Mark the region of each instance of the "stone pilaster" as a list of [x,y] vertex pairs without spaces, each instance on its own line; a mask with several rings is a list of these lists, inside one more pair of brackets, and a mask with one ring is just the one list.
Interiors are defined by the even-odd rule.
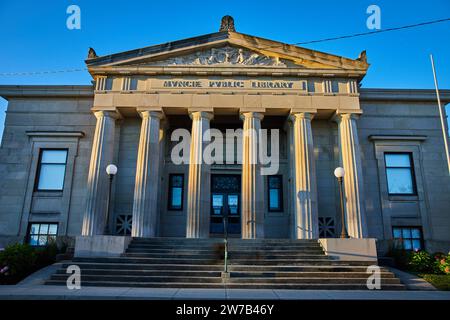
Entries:
[[337,118],[339,133],[340,151],[343,167],[345,171],[344,182],[346,205],[346,223],[349,236],[355,238],[364,238],[368,236],[367,232],[365,206],[364,201],[363,178],[361,158],[361,153],[357,131],[356,118],[357,116],[353,114],[340,114]]
[[259,151],[258,137],[261,127],[261,121],[263,118],[263,114],[256,112],[244,112],[241,116],[244,122],[243,129],[243,133],[242,172],[242,216],[241,220],[242,228],[242,238],[247,239],[264,238],[264,182],[261,173],[261,167],[258,159]]
[[209,237],[210,210],[210,165],[205,164],[203,160],[203,151],[208,141],[205,142],[203,138],[205,132],[210,129],[210,121],[214,115],[209,112],[198,111],[189,113],[192,119],[189,171],[187,197],[187,221],[186,238],[205,238]]
[[97,119],[91,154],[87,186],[86,207],[83,220],[82,235],[89,236],[103,234],[106,221],[108,194],[108,187],[109,179],[106,171],[106,166],[112,162],[115,142],[115,121],[119,115],[115,112],[111,111],[96,111],[94,114]]
[[294,210],[293,225],[294,229],[293,234],[295,239],[315,239],[319,237],[318,224],[317,191],[315,164],[311,123],[311,114],[304,112],[291,113],[291,119],[293,123],[293,141],[294,145],[293,152],[293,173],[294,185],[293,192]]
[[140,113],[142,120],[137,161],[135,187],[133,207],[132,232],[132,237],[155,237],[157,232],[158,210],[158,191],[160,183],[159,179],[160,159],[160,120],[163,116],[162,112],[154,111],[141,111]]

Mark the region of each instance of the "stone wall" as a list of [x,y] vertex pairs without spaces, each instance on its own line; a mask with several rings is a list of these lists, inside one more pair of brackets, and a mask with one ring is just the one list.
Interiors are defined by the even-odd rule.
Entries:
[[[75,236],[80,234],[85,203],[86,182],[95,123],[95,118],[91,112],[92,100],[88,98],[11,98],[9,102],[0,154],[0,247],[11,241],[22,240],[26,234],[29,221],[42,222],[59,222],[59,235]],[[445,251],[449,249],[450,211],[450,183],[447,175],[442,135],[437,108],[434,103],[417,102],[370,101],[362,100],[362,107],[364,112],[357,124],[362,153],[368,228],[369,237],[386,240],[378,243],[382,251],[386,251],[392,238],[392,226],[422,226],[427,249]],[[340,229],[339,200],[333,170],[339,163],[339,151],[336,122],[316,119],[312,121],[318,193],[319,217],[333,217],[336,229]],[[127,117],[117,122],[115,161],[119,169],[113,188],[114,200],[112,210],[114,223],[116,215],[132,213],[137,151],[141,119]],[[64,192],[56,196],[34,191],[34,187],[39,148],[64,146],[70,149]],[[390,197],[387,193],[383,154],[387,151],[413,152],[418,195],[414,197]],[[171,165],[169,146],[167,141],[163,171],[160,183],[160,236],[171,236],[184,237],[186,228],[186,191],[184,196],[184,211],[167,211],[169,173],[184,173],[186,190],[188,181],[188,167]],[[280,172],[283,176],[283,212],[266,212],[265,224],[266,237],[274,238],[290,238],[292,208],[289,202],[291,176],[288,168],[287,144],[280,165]],[[220,168],[213,168],[212,173],[218,173]],[[265,194],[267,194],[267,180],[265,180]],[[54,132],[50,135],[35,133]],[[286,144],[288,138],[282,134]],[[234,173],[240,173],[236,167]]]
[[[450,247],[450,199],[448,195],[450,191],[450,185],[449,178],[446,172],[446,163],[444,147],[438,109],[435,103],[418,102],[362,101],[363,115],[358,122],[359,137],[362,148],[364,178],[369,231],[369,237],[388,240],[392,238],[392,226],[422,226],[425,240],[425,247],[431,251],[448,251]],[[416,197],[387,196],[386,180],[383,157],[383,152],[390,152],[395,151],[413,152],[414,168],[418,193]],[[374,135],[410,136],[401,140],[369,139]],[[383,250],[387,250],[390,241],[379,241],[379,247]],[[424,136],[423,140],[416,136]]]
[[[90,110],[93,101],[88,98],[15,98],[9,100],[7,110],[3,137],[0,152],[0,247],[10,242],[21,241],[27,233],[28,221],[58,222],[63,229],[59,234],[76,235],[80,234],[83,211],[84,198],[93,132],[95,127],[95,119]],[[35,169],[39,158],[38,147],[58,147],[63,146],[69,148],[67,172],[73,172],[73,179],[66,174],[64,193],[53,196],[49,194],[34,192]],[[62,133],[51,136],[37,136],[30,132],[42,132],[57,131]],[[69,136],[67,132],[80,132],[80,137]],[[48,208],[51,213],[41,212],[44,207]]]

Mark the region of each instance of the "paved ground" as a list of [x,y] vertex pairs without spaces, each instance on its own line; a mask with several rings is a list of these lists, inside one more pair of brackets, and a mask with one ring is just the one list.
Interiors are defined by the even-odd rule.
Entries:
[[51,299],[167,299],[197,299],[201,300],[218,299],[277,299],[328,300],[342,299],[345,300],[371,300],[375,299],[390,300],[450,300],[450,292],[436,291],[360,291],[326,290],[322,291],[314,290],[267,290],[263,289],[257,290],[227,289],[188,289],[146,288],[131,288],[83,287],[79,290],[70,290],[65,287],[59,286],[29,285],[18,285],[14,286],[0,286],[0,300],[11,299],[36,299],[40,300]]

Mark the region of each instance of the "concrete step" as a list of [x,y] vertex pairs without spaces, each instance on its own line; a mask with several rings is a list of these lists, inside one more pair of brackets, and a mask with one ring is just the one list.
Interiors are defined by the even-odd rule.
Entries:
[[[104,281],[85,281],[81,284],[84,286],[119,287],[141,287],[164,288],[218,288],[241,289],[286,289],[309,290],[368,290],[367,285],[358,283],[334,284],[272,284],[268,283],[252,284],[237,283],[227,284],[196,283],[176,282],[169,283],[161,282],[126,282]],[[381,286],[381,290],[406,290],[403,284],[387,284]],[[65,280],[50,280],[46,281],[46,285],[66,285]]]
[[182,258],[153,258],[129,257],[123,256],[121,257],[110,257],[88,258],[78,257],[73,259],[73,263],[82,262],[87,262],[110,263],[126,263],[131,264],[135,263],[142,264],[178,264],[182,265],[186,264],[190,264],[203,265],[201,264],[210,265],[223,265],[223,261],[216,259],[210,259],[200,258],[196,259]]
[[140,253],[128,252],[120,256],[125,257],[129,257],[148,258],[181,259],[199,259],[214,260],[218,259],[222,261],[224,253],[213,253],[195,254],[179,252],[169,253]]
[[[324,265],[352,265],[352,263],[344,261],[332,260],[330,257],[324,256],[322,257],[310,258],[280,259],[269,259],[271,260],[263,259],[232,259],[228,262],[230,266],[237,265],[250,265],[254,266],[263,265],[261,266],[268,265],[284,266],[309,265],[317,266]],[[362,265],[358,263],[353,265]]]
[[[224,240],[217,238],[208,239],[162,238],[143,239],[139,238],[131,242],[125,254],[119,257],[105,257],[75,258],[58,269],[46,283],[64,285],[67,278],[66,268],[73,263],[81,268],[82,286],[158,287],[164,288],[234,288],[253,289],[257,288],[278,289],[342,289],[367,290],[366,282],[369,276],[366,272],[368,266],[375,263],[366,261],[339,261],[325,255],[319,243],[315,240],[262,239],[254,240],[230,239],[228,243],[230,277],[225,285],[221,276],[224,266],[223,256],[224,252]],[[381,268],[382,289],[401,290],[405,288],[396,277],[386,269]]]
[[[137,247],[146,248],[181,248],[204,249],[208,249],[219,248],[224,246],[224,242],[216,242],[194,243],[190,242],[182,243],[163,243],[155,242],[157,243],[148,242],[150,243],[142,242],[133,242],[128,246],[131,248]],[[261,243],[237,243],[229,242],[228,245],[229,248],[235,248],[241,250],[246,248],[253,249],[281,249],[290,248],[294,249],[312,248],[317,249],[321,248],[320,243],[288,243],[284,244],[280,243],[275,244]]]
[[[261,277],[249,278],[251,277],[230,278],[227,283],[238,283],[242,284],[247,283],[251,283],[258,284],[256,283],[284,284],[282,283],[291,284],[327,284],[329,283],[334,284],[357,283],[366,284],[368,277],[357,278],[357,277],[346,278],[342,277],[319,277],[313,278],[306,277],[294,278],[290,277],[288,278],[284,278],[274,277],[276,278]],[[395,278],[381,278],[381,284],[400,284],[399,279]]]
[[[127,248],[134,249],[157,249],[180,250],[219,250],[224,248],[224,244],[220,243],[200,245],[190,244],[149,244],[131,243]],[[244,245],[228,244],[228,249],[231,250],[292,250],[323,250],[319,244],[309,244],[287,245],[261,245],[257,244],[253,245]]]
[[177,270],[202,271],[222,271],[224,268],[223,264],[208,265],[208,264],[199,265],[185,264],[150,264],[128,263],[112,263],[108,262],[104,263],[92,262],[73,262],[72,263],[62,264],[65,269],[70,265],[78,265],[82,269],[107,269],[142,270],[151,270],[164,271]]
[[[202,254],[206,254],[214,252],[224,252],[223,248],[220,250],[207,249],[187,248],[149,248],[133,247],[129,247],[126,252],[129,253],[181,253]],[[244,254],[255,253],[265,254],[263,253],[274,254],[274,253],[281,254],[296,254],[300,253],[313,254],[324,254],[323,250],[320,248],[309,248],[293,250],[291,249],[285,249],[281,250],[269,249],[265,250],[261,249],[251,249],[239,250],[232,248],[227,251],[233,253],[240,253]]]
[[[228,265],[228,272],[253,272],[251,271],[258,272],[361,272],[366,273],[367,269],[367,265],[347,265],[341,264],[327,265],[324,264],[320,265]],[[380,272],[388,272],[388,270],[380,266]]]
[[[119,269],[81,268],[83,275],[115,275],[119,276],[123,275],[138,276],[153,276],[176,277],[221,277],[221,270],[214,271],[204,270],[145,270]],[[283,278],[287,279],[294,278],[319,278],[323,277],[332,278],[366,278],[370,275],[364,272],[359,272],[337,271],[332,272],[326,271],[314,271],[310,272],[306,271],[301,272],[289,271],[271,271],[237,272],[230,272],[230,278]],[[390,272],[381,272],[380,275],[383,278],[395,278],[394,274]],[[62,274],[67,275],[65,267],[56,271],[56,274]]]
[[[86,281],[104,281],[127,282],[164,282],[168,283],[173,282],[198,283],[222,283],[222,277],[199,277],[195,276],[187,277],[171,276],[173,277],[163,276],[123,275],[87,275],[83,273],[81,275],[81,280],[82,284]],[[53,274],[50,280],[67,280],[69,275],[63,274]]]
[[[230,272],[230,277],[239,279],[244,278],[269,278],[273,279],[280,278],[286,279],[297,278],[367,278],[369,274],[362,272],[334,271],[333,272],[327,271],[319,271],[315,272],[315,271],[310,272],[306,271],[299,272],[291,271],[276,271],[270,272],[271,271],[252,272],[238,272]],[[394,274],[390,272],[381,272],[380,274],[381,278],[395,278]]]
[[[81,277],[81,281],[105,281],[128,282],[175,282],[198,283],[222,283],[222,277],[217,277],[193,276],[188,277],[182,276],[171,276],[126,275],[119,275],[93,274],[95,275],[82,273]],[[249,283],[257,284],[261,283],[270,284],[277,284],[281,283],[292,284],[317,284],[315,283],[324,284],[330,283],[334,284],[357,283],[367,283],[367,277],[358,278],[354,277],[349,278],[339,277],[319,277],[312,278],[308,277],[294,278],[290,277],[286,278],[278,277],[249,277],[229,278],[226,282],[231,284],[236,283],[242,284]],[[381,284],[401,284],[398,278],[385,278],[381,277]],[[51,280],[66,280],[70,276],[67,274],[55,274],[51,276]]]
[[[62,266],[65,270],[69,266],[74,264],[79,266],[82,270],[87,269],[104,269],[135,270],[169,271],[173,270],[188,271],[223,271],[223,264],[209,265],[197,265],[187,264],[183,265],[177,264],[154,264],[122,263],[113,263],[83,262],[64,263]],[[251,271],[260,272],[340,272],[357,272],[366,273],[367,266],[332,265],[307,265],[285,266],[259,265],[260,266],[250,265],[231,265],[227,268],[231,271],[240,272],[247,272]],[[381,272],[386,272],[387,270],[381,267]]]
[[[225,240],[222,238],[179,238],[170,237],[166,238],[133,238],[132,241],[134,243],[220,243]],[[314,239],[248,239],[232,238],[228,238],[228,243],[244,243],[248,244],[257,243],[275,244],[298,243],[318,243],[318,240]]]
[[[228,259],[257,259],[255,260],[264,259],[269,260],[276,259],[274,260],[285,259],[324,259],[329,260],[331,258],[322,254],[308,254],[301,252],[294,254],[286,255],[288,254],[268,253],[250,253],[232,252],[228,252]],[[160,253],[155,253],[127,252],[121,256],[126,257],[157,258],[171,258],[176,259],[180,258],[187,259],[205,259],[209,260],[218,259],[223,259],[225,253],[212,253],[196,254],[180,252]]]
[[[223,261],[216,259],[210,259],[200,258],[196,259],[186,258],[158,258],[136,257],[131,257],[123,256],[121,257],[100,257],[96,258],[86,257],[87,258],[79,257],[73,259],[73,263],[82,262],[115,263],[127,263],[150,264],[191,264],[200,265],[204,264],[213,265],[219,265],[223,264]],[[364,261],[345,261],[333,260],[326,256],[312,259],[269,259],[271,260],[263,259],[233,259],[228,263],[231,265],[361,265],[372,265],[374,262]]]
[[[206,270],[142,270],[124,269],[90,269],[82,268],[82,275],[115,275],[122,276],[120,275],[139,276],[152,276],[175,277],[221,277],[221,270],[214,271]],[[66,274],[66,269],[58,269],[55,274]]]

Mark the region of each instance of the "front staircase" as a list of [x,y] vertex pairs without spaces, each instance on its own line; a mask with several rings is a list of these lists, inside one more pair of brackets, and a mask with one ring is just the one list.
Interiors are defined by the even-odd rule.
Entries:
[[[370,274],[366,274],[367,266],[374,263],[363,261],[338,261],[326,256],[317,240],[272,240],[268,239],[252,240],[228,239],[228,277],[223,277],[224,263],[224,243],[223,239],[134,238],[126,251],[121,257],[83,258],[74,258],[72,262],[66,263],[45,283],[49,285],[65,285],[68,275],[65,271],[69,265],[78,265],[81,270],[81,286],[188,288],[207,288],[288,289],[367,290],[366,282]],[[381,267],[381,290],[405,290],[404,285],[390,272]]]

